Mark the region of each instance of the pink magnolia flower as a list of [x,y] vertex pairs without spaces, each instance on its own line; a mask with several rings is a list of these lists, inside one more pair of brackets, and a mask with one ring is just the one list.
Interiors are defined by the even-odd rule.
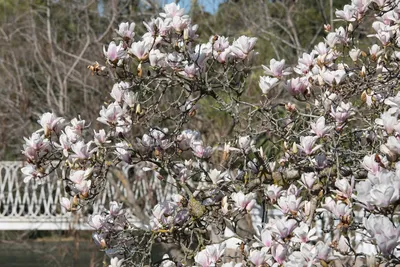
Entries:
[[156,66],[160,67],[164,67],[166,66],[166,62],[165,60],[167,55],[164,53],[160,52],[160,50],[158,49],[152,49],[149,54],[149,57],[150,65],[154,67]]
[[352,22],[356,20],[356,18],[354,17],[356,10],[354,6],[352,5],[345,5],[343,10],[336,10],[335,14],[337,17],[349,22]]
[[282,188],[281,186],[278,186],[274,184],[270,185],[268,185],[266,193],[267,197],[273,202],[276,202],[279,197],[280,197]]
[[88,224],[93,228],[97,230],[101,229],[103,226],[105,222],[105,218],[101,215],[97,214],[95,215],[90,215],[89,217]]
[[317,239],[319,238],[315,235],[316,233],[316,229],[314,228],[310,229],[308,225],[306,223],[302,222],[300,222],[300,224],[293,232],[295,236],[291,239],[294,242],[302,243],[306,243]]
[[306,78],[302,78],[298,77],[297,78],[293,78],[287,81],[286,87],[290,94],[294,95],[303,94],[305,93],[307,89],[308,83]]
[[123,110],[119,104],[114,102],[115,103],[112,103],[106,108],[103,106],[99,113],[100,113],[100,117],[97,118],[98,121],[105,124],[110,125],[116,125],[118,121],[118,119],[124,115],[124,111]]
[[131,146],[125,141],[123,141],[116,144],[115,153],[118,157],[118,158],[127,163],[130,163],[132,155],[131,148]]
[[178,17],[183,16],[185,11],[184,8],[180,8],[180,5],[173,2],[169,4],[166,4],[164,7],[164,9],[165,13],[160,13],[160,16],[166,18],[172,18],[178,16]]
[[107,143],[109,143],[112,141],[107,141],[107,137],[106,133],[104,129],[102,129],[98,131],[100,132],[96,132],[94,129],[94,142],[97,146],[101,146]]
[[124,208],[123,210],[122,208],[123,204],[115,201],[111,201],[110,204],[109,212],[111,216],[115,217],[123,215],[125,212]]
[[376,119],[375,122],[377,124],[384,127],[386,131],[388,134],[392,134],[395,128],[398,127],[399,123],[399,122],[397,118],[397,114],[396,113],[394,117],[393,114],[393,110],[390,110],[381,114],[380,118]]
[[62,125],[64,121],[64,118],[60,117],[55,117],[57,116],[53,113],[46,112],[48,113],[44,113],[38,121],[38,123],[42,126],[44,133],[45,136],[49,136],[53,131],[57,133],[61,130]]
[[113,86],[112,90],[110,94],[113,99],[117,102],[122,102],[123,98],[124,92],[119,84],[120,83],[115,83]]
[[86,143],[83,141],[79,141],[74,144],[71,145],[71,149],[74,153],[74,155],[72,155],[73,158],[86,159],[90,158],[93,152],[93,151],[90,150],[90,147],[93,142],[91,141],[87,143]]
[[350,50],[349,53],[350,58],[355,62],[356,62],[361,54],[361,50],[357,48],[354,48]]
[[312,128],[311,132],[315,134],[319,137],[323,137],[329,133],[333,128],[333,126],[326,126],[325,122],[325,118],[326,117],[322,116],[318,118],[318,119],[315,123],[311,123],[311,128]]
[[370,55],[373,60],[376,60],[378,57],[379,56],[383,53],[383,51],[379,45],[375,44],[374,45],[373,44],[369,50],[370,54]]
[[135,25],[135,23],[124,22],[119,24],[119,29],[115,31],[119,36],[125,39],[129,39],[127,40],[133,39],[134,35],[135,35],[134,31]]
[[397,138],[393,136],[389,136],[389,138],[387,140],[386,147],[392,152],[396,154],[400,154],[400,140]]
[[287,219],[285,216],[284,218],[276,220],[275,220],[273,225],[274,227],[275,232],[278,234],[281,239],[284,239],[289,236],[292,232],[297,226],[297,224],[296,220],[292,219]]
[[288,251],[287,247],[279,243],[275,243],[271,248],[272,255],[275,260],[278,264],[283,264],[286,259]]
[[71,171],[71,173],[69,177],[70,180],[76,184],[79,184],[86,179],[90,177],[93,172],[93,168],[89,168],[85,170],[75,170]]
[[361,162],[362,167],[368,171],[374,174],[377,174],[380,170],[381,168],[378,162],[375,161],[375,155],[367,155],[365,156],[364,157],[362,163]]
[[191,79],[195,78],[199,71],[199,68],[195,65],[197,64],[191,63],[193,64],[187,65],[185,66],[184,71],[181,71],[180,74],[187,77],[187,78]]
[[38,133],[36,132],[32,134],[32,135],[29,139],[24,137],[25,143],[23,147],[22,153],[26,156],[29,161],[35,161],[39,159],[46,154],[51,151],[51,146],[49,140]]
[[136,56],[140,61],[145,60],[147,57],[150,49],[152,45],[152,43],[148,41],[142,40],[144,41],[133,42],[131,46],[128,51],[132,54]]
[[267,94],[270,90],[278,85],[280,79],[267,76],[261,76],[260,78],[259,85],[261,89],[263,94]]
[[62,197],[60,201],[61,206],[67,210],[67,211],[71,211],[72,207],[72,201],[71,203],[70,199],[63,197]]
[[108,61],[115,64],[118,60],[123,59],[126,57],[126,52],[123,47],[123,43],[121,41],[118,47],[114,41],[111,41],[109,45],[107,51],[104,45],[103,48],[103,52]]
[[339,70],[341,69],[334,71],[325,70],[325,71],[321,73],[322,79],[323,77],[324,82],[332,86],[340,84],[346,77],[347,75],[345,70]]
[[270,229],[266,228],[261,231],[261,242],[265,247],[270,248],[272,246],[273,242],[272,233]]
[[364,225],[366,229],[373,239],[374,239],[382,254],[387,256],[393,253],[393,251],[399,243],[400,232],[399,228],[394,226],[392,222],[386,217],[382,215],[375,215],[373,214],[368,217],[368,219],[364,218]]
[[236,208],[242,211],[246,210],[247,212],[251,211],[255,204],[256,204],[255,193],[249,193],[245,195],[242,191],[240,191],[236,193],[232,193],[231,197],[233,201],[235,201]]
[[304,53],[300,59],[299,57],[298,64],[294,69],[296,73],[301,74],[307,74],[312,68],[315,64],[315,57],[316,53],[317,52],[313,51],[310,54]]
[[190,146],[191,146],[193,153],[196,157],[204,159],[210,158],[214,150],[212,147],[209,146],[205,147],[202,141],[193,141]]
[[254,47],[257,40],[257,38],[253,37],[241,36],[236,40],[234,41],[231,47],[231,50],[238,58],[243,59],[247,58],[251,53],[252,52]]
[[352,105],[350,102],[348,103],[341,102],[340,105],[335,108],[332,105],[330,115],[334,118],[339,126],[343,124],[350,116],[354,114],[353,110]]
[[299,150],[303,153],[307,155],[311,155],[312,154],[316,151],[322,147],[322,145],[318,145],[314,147],[315,143],[319,138],[320,137],[314,136],[301,136],[300,139],[300,145],[296,145]]
[[345,178],[336,180],[335,185],[339,190],[335,190],[335,191],[338,195],[339,196],[343,198],[351,198],[352,196],[354,184],[354,177],[353,177],[350,185],[349,181]]
[[278,61],[274,59],[271,59],[270,61],[270,65],[269,67],[262,65],[264,66],[262,66],[266,75],[269,75],[280,79],[281,78],[284,76],[292,74],[291,73],[290,68],[284,68],[285,66],[285,60]]
[[225,251],[226,244],[224,243],[220,243],[222,244],[215,244],[206,246],[206,248],[197,253],[195,257],[195,262],[202,266],[203,267],[209,267],[216,266],[216,264],[220,257],[222,256]]
[[171,24],[172,28],[176,29],[175,30],[175,31],[180,32],[184,31],[190,24],[191,23],[190,18],[186,15],[182,16],[177,16],[173,17]]
[[[226,49],[230,47],[230,45],[227,37],[221,36],[216,36],[218,37],[217,40],[215,40],[213,44],[213,48],[215,51],[215,52],[219,53],[223,52]],[[212,36],[209,38],[212,39],[216,37]],[[211,42],[213,41],[211,40],[210,40]]]
[[266,261],[272,256],[268,255],[266,251],[262,249],[263,250],[253,250],[250,252],[249,259],[256,267],[260,267],[265,265]]
[[314,172],[311,172],[307,173],[303,173],[301,177],[301,180],[304,186],[309,189],[313,189],[312,188],[315,182],[318,178],[318,177]]
[[380,207],[387,207],[399,199],[399,190],[395,185],[391,184],[378,184],[373,186],[370,192],[370,194],[372,201],[371,201],[375,206]]
[[39,178],[43,178],[45,175],[45,174],[42,170],[38,169],[35,165],[29,164],[20,169],[24,176],[25,175],[24,179],[24,183],[28,183],[31,179],[37,180],[39,184],[41,183],[41,179]]
[[150,35],[149,36],[153,37],[157,36],[164,37],[170,32],[172,19],[170,18],[163,19],[158,17],[159,18],[154,19],[154,18],[149,22],[143,22],[143,23],[148,31],[144,36]]

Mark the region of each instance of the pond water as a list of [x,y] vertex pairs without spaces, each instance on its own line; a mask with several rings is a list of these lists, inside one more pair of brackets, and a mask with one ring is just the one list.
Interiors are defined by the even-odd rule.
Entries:
[[55,240],[53,241],[25,241],[21,242],[13,241],[0,241],[0,267],[45,267],[49,266],[54,267],[99,267],[104,266],[103,261],[108,259],[104,258],[104,252],[99,251],[91,241],[85,241],[79,240],[79,242],[71,240],[59,241],[61,240]]

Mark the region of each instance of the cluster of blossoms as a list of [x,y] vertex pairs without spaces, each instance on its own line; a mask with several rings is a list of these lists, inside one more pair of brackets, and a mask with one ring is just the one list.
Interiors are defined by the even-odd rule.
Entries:
[[[140,37],[135,35],[135,23],[121,23],[117,31],[118,37],[103,50],[110,72],[114,71],[118,80],[111,90],[109,102],[101,108],[98,120],[105,128],[87,134],[88,125],[80,117],[69,121],[46,112],[39,121],[42,128],[26,139],[23,152],[28,164],[22,169],[26,182],[32,179],[39,181],[60,166],[65,169],[69,198],[63,198],[61,204],[67,211],[74,211],[91,203],[103,189],[112,169],[135,167],[135,174],[126,173],[126,180],[145,179],[150,175],[166,184],[171,184],[175,190],[144,212],[137,203],[124,203],[129,214],[143,219],[140,225],[131,222],[119,202],[110,202],[110,210],[89,217],[89,224],[96,230],[93,239],[111,258],[111,267],[147,265],[168,266],[325,266],[339,262],[347,264],[400,264],[397,248],[400,243],[398,207],[400,196],[400,125],[400,93],[398,89],[400,50],[400,10],[398,0],[354,0],[335,14],[342,25],[335,29],[325,24],[326,38],[309,53],[304,53],[293,68],[286,66],[285,60],[271,59],[258,83],[263,97],[254,103],[247,102],[245,80],[251,66],[256,39],[242,36],[230,43],[225,36],[212,36],[206,44],[197,43],[197,27],[177,4],[167,4],[160,16],[143,24],[148,31]],[[233,120],[231,129],[210,147],[206,130],[194,130],[204,118],[196,115],[201,99],[212,99],[215,110],[228,113]],[[365,33],[356,31],[370,23],[375,34],[364,36],[373,43],[368,49],[358,47],[357,37]],[[153,244],[178,246],[179,253],[156,257],[165,253],[154,252]],[[282,99],[273,99],[274,91],[288,92]]]

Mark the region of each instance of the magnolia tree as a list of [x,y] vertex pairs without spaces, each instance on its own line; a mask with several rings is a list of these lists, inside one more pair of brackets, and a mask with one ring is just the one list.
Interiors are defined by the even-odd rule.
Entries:
[[[177,4],[168,4],[156,19],[143,23],[147,31],[143,36],[135,36],[135,23],[121,23],[117,32],[118,37],[103,49],[107,64],[89,66],[94,73],[116,81],[111,91],[112,100],[100,109],[98,121],[105,127],[97,131],[90,130],[90,124],[78,117],[69,121],[47,112],[38,120],[42,128],[27,138],[23,151],[28,163],[22,170],[26,182],[33,180],[39,182],[52,171],[63,168],[70,198],[62,198],[62,206],[69,211],[75,211],[92,203],[103,190],[111,169],[133,167],[135,177],[155,177],[172,186],[175,192],[145,212],[113,200],[107,211],[89,216],[89,224],[95,229],[93,240],[110,258],[110,267],[150,265],[155,266],[326,266],[340,263],[348,265],[400,264],[398,248],[399,243],[400,164],[397,160],[400,153],[400,94],[398,87],[400,52],[400,1],[382,0],[354,0],[336,13],[338,28],[324,25],[328,36],[309,53],[304,53],[293,68],[286,66],[284,60],[271,59],[259,81],[260,93],[255,100],[248,92],[246,79],[250,72],[256,38],[242,36],[231,42],[226,37],[215,35],[206,43],[197,43],[197,27]],[[229,119],[229,127],[218,142],[211,143],[195,129],[202,121],[201,104],[209,106]],[[254,208],[261,209],[261,223],[254,228],[247,218]],[[160,244],[173,244],[181,253],[168,253]],[[139,216],[143,224],[136,224],[127,219],[127,213]],[[286,98],[274,98],[275,92],[287,91]],[[233,252],[227,249],[230,237],[234,237]]]

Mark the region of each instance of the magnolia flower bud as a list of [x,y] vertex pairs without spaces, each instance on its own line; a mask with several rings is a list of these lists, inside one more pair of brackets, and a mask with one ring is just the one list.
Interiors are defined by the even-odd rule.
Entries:
[[353,31],[354,29],[352,23],[349,23],[348,28],[349,29],[347,29],[349,33]]

